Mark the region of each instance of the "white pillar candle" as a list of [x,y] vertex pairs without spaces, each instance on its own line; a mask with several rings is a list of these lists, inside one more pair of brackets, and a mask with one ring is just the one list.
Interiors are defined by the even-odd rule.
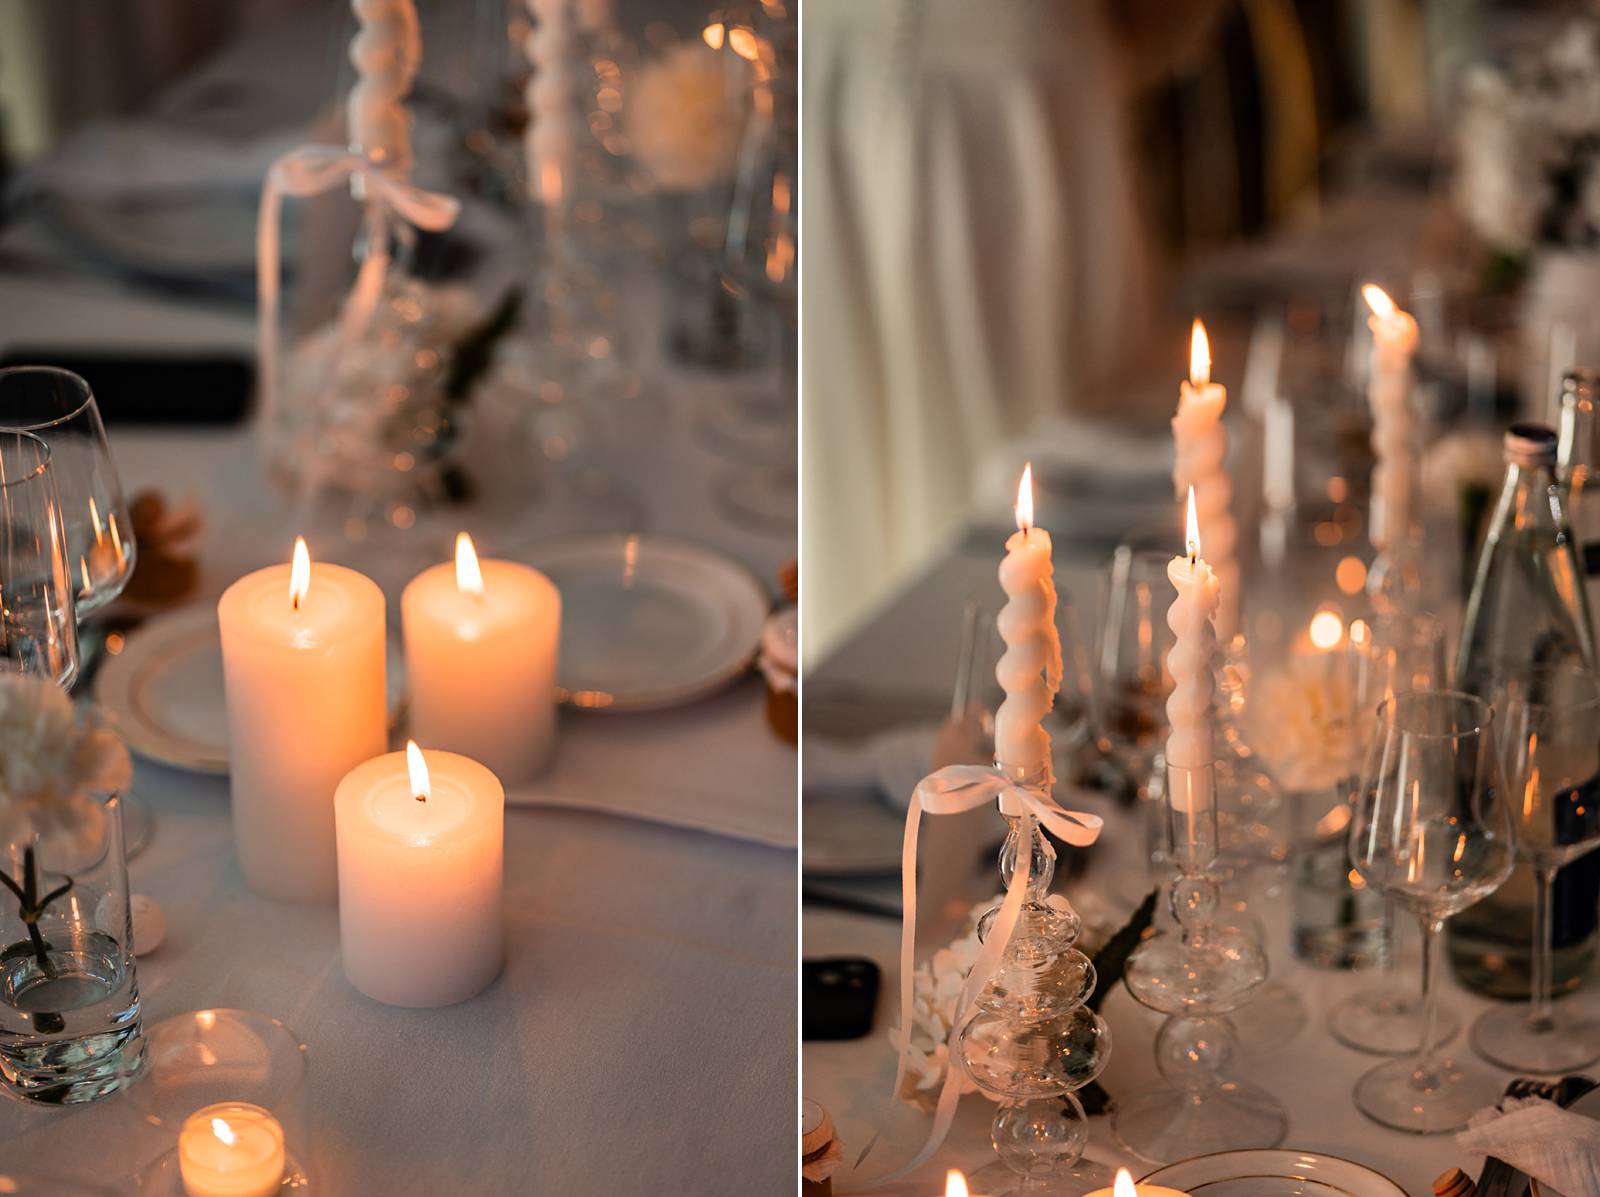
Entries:
[[410,693],[410,725],[418,741],[483,762],[506,784],[516,785],[533,777],[548,764],[553,750],[555,729],[555,683],[561,608],[560,594],[548,577],[525,565],[497,560],[478,561],[468,535],[458,535],[456,563],[433,566],[412,579],[401,596],[402,620]]
[[1381,288],[1367,283],[1361,290],[1372,313],[1368,320],[1374,339],[1367,391],[1373,424],[1371,441],[1375,456],[1372,485],[1371,543],[1381,551],[1393,549],[1409,535],[1414,508],[1413,488],[1418,469],[1413,415],[1410,408],[1411,364],[1418,338],[1417,324],[1411,315],[1399,309]]
[[1197,318],[1191,332],[1190,379],[1180,384],[1180,403],[1172,424],[1175,448],[1174,493],[1180,503],[1191,490],[1198,495],[1210,545],[1212,566],[1222,582],[1223,596],[1217,618],[1217,634],[1225,644],[1236,631],[1239,594],[1236,554],[1237,528],[1231,512],[1232,481],[1227,468],[1228,436],[1221,419],[1226,405],[1226,388],[1210,381],[1211,357],[1204,325]]
[[465,1000],[484,989],[500,971],[503,957],[503,882],[504,788],[485,766],[455,753],[419,750],[413,741],[404,753],[389,753],[354,768],[339,785],[335,801],[337,821],[341,947],[345,975],[358,990],[378,1001],[395,1006],[438,1007]]
[[179,1135],[178,1150],[179,1174],[186,1197],[272,1197],[282,1188],[285,1166],[285,1146],[282,1125],[265,1109],[248,1103],[219,1103],[202,1108],[185,1120]]
[[1216,686],[1213,668],[1216,642],[1213,618],[1219,607],[1220,581],[1213,569],[1201,558],[1195,493],[1191,490],[1188,501],[1186,552],[1169,562],[1168,575],[1177,592],[1166,617],[1175,639],[1166,659],[1174,686],[1166,705],[1169,724],[1166,759],[1169,769],[1196,770],[1196,784],[1173,788],[1173,806],[1179,809],[1197,809],[1212,802],[1209,779],[1214,757],[1214,709]]
[[337,897],[332,794],[351,767],[384,751],[387,741],[384,597],[375,583],[351,569],[310,561],[302,538],[296,540],[293,564],[266,568],[243,577],[225,591],[218,604],[228,721],[232,812],[238,860],[246,881],[256,892],[282,901],[329,902]]
[[[1055,623],[1056,592],[1053,579],[1051,535],[1033,524],[1031,464],[1025,468],[1019,487],[1015,512],[1019,531],[1007,539],[1007,553],[999,568],[999,581],[1008,599],[997,619],[998,632],[1006,647],[996,667],[996,678],[1006,695],[995,717],[995,752],[997,765],[1013,780],[1041,777],[1050,782],[1050,739],[1042,724],[1061,682],[1062,664],[1059,637]],[[1021,812],[1007,809],[1008,799],[1001,798],[1001,810],[1009,815]]]

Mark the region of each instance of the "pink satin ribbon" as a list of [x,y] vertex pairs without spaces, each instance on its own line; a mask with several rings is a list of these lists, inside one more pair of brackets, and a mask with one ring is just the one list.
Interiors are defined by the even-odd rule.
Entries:
[[[905,1039],[898,1062],[890,1103],[898,1099],[907,1070],[913,1009],[917,845],[922,813],[943,815],[963,813],[1003,797],[1020,809],[1018,860],[998,914],[962,987],[947,1043],[947,1069],[927,1142],[910,1161],[890,1173],[850,1185],[843,1193],[882,1185],[906,1175],[926,1162],[941,1146],[953,1122],[960,1095],[959,1033],[975,1009],[978,995],[996,971],[1019,918],[1031,879],[1031,837],[1036,821],[1067,843],[1084,847],[1096,842],[1104,822],[1099,816],[1063,809],[1047,794],[1023,788],[992,768],[957,764],[938,771],[919,782],[908,808],[902,855],[903,922],[900,961],[900,1027]],[[858,1167],[875,1145],[876,1135],[857,1159]],[[1045,850],[1054,859],[1054,847],[1045,839]]]

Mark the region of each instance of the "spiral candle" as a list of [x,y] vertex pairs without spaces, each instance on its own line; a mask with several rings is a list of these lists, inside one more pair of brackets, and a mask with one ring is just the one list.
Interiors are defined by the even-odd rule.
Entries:
[[1221,418],[1226,404],[1226,388],[1210,381],[1211,353],[1203,324],[1197,319],[1192,327],[1190,379],[1180,384],[1180,404],[1172,423],[1175,445],[1174,494],[1181,501],[1187,493],[1196,496],[1207,533],[1214,570],[1222,584],[1222,596],[1216,619],[1218,637],[1225,642],[1231,639],[1236,628],[1239,593],[1239,572],[1235,556],[1238,529],[1231,513],[1232,482],[1226,466],[1229,439]]
[[572,69],[576,24],[570,0],[524,0],[535,24],[525,39],[524,52],[533,70],[523,92],[529,114],[524,136],[528,197],[554,208],[570,193],[572,170],[578,144],[579,118],[573,103],[574,77]]
[[1367,395],[1374,425],[1371,440],[1375,458],[1372,480],[1371,541],[1380,552],[1395,549],[1409,534],[1413,510],[1413,488],[1418,469],[1413,417],[1410,409],[1411,361],[1419,338],[1416,322],[1408,313],[1401,311],[1381,288],[1367,283],[1361,291],[1372,312],[1368,322],[1375,340]]
[[1033,526],[1031,465],[1025,468],[1019,487],[1016,512],[1019,531],[1008,539],[998,578],[1008,598],[998,617],[997,628],[1006,647],[996,667],[996,678],[1006,695],[995,717],[995,761],[1007,776],[1015,780],[1041,776],[1053,782],[1050,770],[1050,737],[1041,724],[1060,686],[1062,670],[1060,643],[1054,617],[1057,597],[1053,579],[1052,546],[1049,532]]
[[401,173],[409,172],[413,163],[409,118],[404,102],[419,69],[421,57],[420,27],[412,0],[352,0],[352,8],[361,26],[349,45],[349,58],[360,76],[347,101],[347,131],[352,147],[372,160]]
[[[1190,490],[1188,501],[1187,554],[1176,557],[1168,565],[1168,576],[1177,592],[1168,610],[1167,620],[1175,638],[1166,660],[1174,685],[1166,705],[1169,727],[1165,758],[1169,769],[1204,771],[1207,778],[1214,759],[1213,722],[1216,687],[1213,669],[1216,641],[1213,618],[1219,608],[1220,579],[1200,554],[1195,491]],[[1197,803],[1210,800],[1207,785],[1197,784],[1186,788],[1184,801]],[[1179,803],[1179,790],[1173,790],[1174,806]]]

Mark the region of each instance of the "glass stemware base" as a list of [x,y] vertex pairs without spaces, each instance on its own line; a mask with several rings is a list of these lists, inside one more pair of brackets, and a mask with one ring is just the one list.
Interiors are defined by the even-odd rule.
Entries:
[[1119,1100],[1113,1126],[1114,1135],[1130,1152],[1154,1163],[1164,1163],[1193,1156],[1232,1150],[1273,1147],[1282,1142],[1287,1133],[1288,1120],[1284,1109],[1272,1095],[1250,1084],[1235,1080],[1198,1094],[1168,1088],[1147,1093],[1127,1101]]
[[1432,1062],[1425,1071],[1414,1056],[1380,1064],[1359,1078],[1353,1092],[1356,1106],[1370,1119],[1390,1128],[1415,1134],[1436,1134],[1464,1129],[1473,1113],[1496,1103],[1504,1084],[1490,1072],[1444,1056]]
[[1472,1046],[1480,1056],[1494,1064],[1520,1072],[1562,1074],[1583,1068],[1600,1059],[1600,1021],[1578,1010],[1555,1006],[1547,1018],[1533,1021],[1528,1006],[1520,1004],[1491,1010],[1475,1021],[1471,1031]]
[[1261,987],[1247,1005],[1238,1012],[1250,1027],[1249,1050],[1256,1052],[1273,1052],[1294,1040],[1307,1025],[1309,1018],[1305,1003],[1293,987],[1282,981],[1271,981]]
[[[1421,1048],[1423,1011],[1420,1002],[1415,997],[1381,989],[1370,989],[1350,997],[1333,1008],[1329,1015],[1329,1030],[1340,1043],[1355,1050],[1377,1055],[1414,1055]],[[1435,1043],[1441,1045],[1452,1041],[1460,1031],[1460,1018],[1454,1011],[1441,1007],[1435,1012]]]
[[969,1175],[969,1187],[972,1193],[992,1194],[996,1197],[1082,1197],[1097,1190],[1109,1188],[1115,1179],[1111,1167],[1081,1158],[1069,1167],[1062,1167],[1047,1177],[1020,1177],[1004,1162],[996,1161]]

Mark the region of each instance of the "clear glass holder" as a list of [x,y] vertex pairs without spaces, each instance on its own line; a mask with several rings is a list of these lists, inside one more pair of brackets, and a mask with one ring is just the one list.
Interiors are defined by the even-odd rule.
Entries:
[[139,1174],[137,1192],[143,1197],[185,1197],[194,1191],[225,1192],[236,1197],[267,1197],[290,1189],[298,1195],[315,1191],[309,1168],[310,1136],[306,1092],[306,1045],[280,1021],[260,1013],[230,1009],[207,1009],[170,1018],[148,1031],[146,1077],[129,1095],[146,1123],[174,1135],[176,1143]]
[[93,1101],[124,1087],[139,1071],[141,1060],[141,1008],[135,968],[120,796],[84,794],[40,804],[13,798],[0,813],[0,868],[6,887],[0,894],[0,1084],[13,1095],[39,1104],[68,1105]]
[[1378,614],[1417,610],[1423,600],[1424,587],[1420,538],[1412,528],[1396,542],[1379,547],[1368,570],[1366,581],[1366,592]]
[[[998,968],[977,999],[978,1009],[959,1033],[962,1062],[976,1086],[999,1104],[990,1135],[1000,1161],[974,1175],[975,1191],[1077,1197],[1110,1184],[1110,1169],[1082,1158],[1088,1139],[1087,1118],[1074,1092],[1098,1077],[1108,1060],[1112,1040],[1106,1023],[1085,1005],[1097,982],[1093,963],[1075,946],[1082,924],[1069,904],[1047,902],[1055,861],[1038,824],[1029,816],[1005,815],[1011,827],[1000,853],[1001,878],[1009,890],[1026,839],[1030,872],[1026,899]],[[979,919],[978,936],[986,941],[1000,912],[997,906]],[[1047,793],[1048,783],[1042,776],[1028,779],[1028,787]]]
[[1217,782],[1214,764],[1195,769],[1168,767],[1166,780],[1170,856],[1178,873],[1169,888],[1169,905],[1179,928],[1149,937],[1129,956],[1124,984],[1138,1002],[1167,1016],[1155,1043],[1157,1066],[1168,1086],[1117,1103],[1112,1115],[1112,1132],[1127,1151],[1160,1164],[1199,1153],[1277,1146],[1287,1133],[1287,1115],[1270,1093],[1227,1076],[1238,1050],[1233,1026],[1226,1016],[1255,998],[1268,977],[1267,959],[1257,939],[1243,930],[1218,924],[1219,891],[1210,871],[1218,859]]

